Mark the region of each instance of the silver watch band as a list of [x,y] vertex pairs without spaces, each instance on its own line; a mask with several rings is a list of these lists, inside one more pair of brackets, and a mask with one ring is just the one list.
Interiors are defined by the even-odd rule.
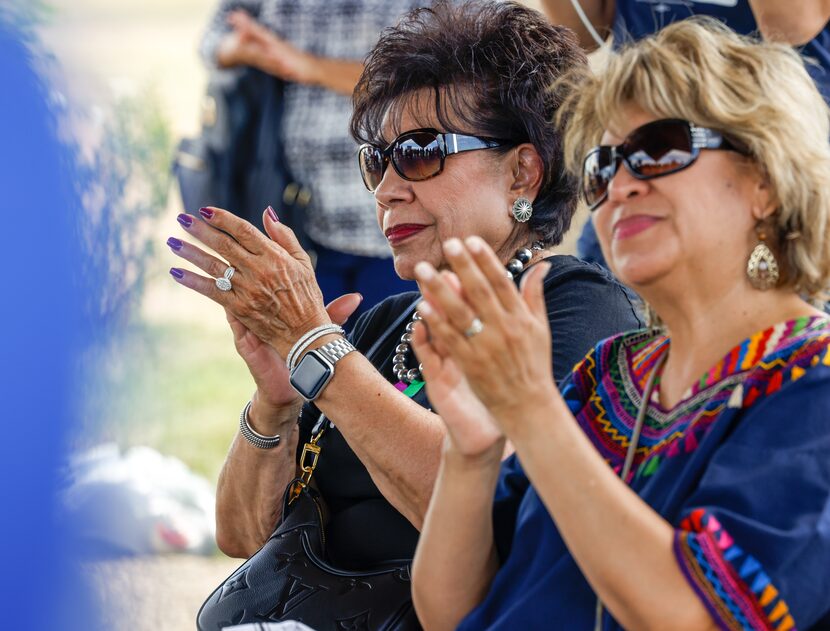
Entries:
[[338,338],[322,346],[316,350],[329,360],[333,365],[349,353],[357,349],[345,338]]

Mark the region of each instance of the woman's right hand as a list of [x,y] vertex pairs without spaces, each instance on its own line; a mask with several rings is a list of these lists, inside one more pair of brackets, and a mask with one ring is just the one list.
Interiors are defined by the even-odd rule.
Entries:
[[[233,333],[236,350],[245,362],[255,382],[257,389],[255,397],[259,403],[272,408],[280,408],[298,401],[299,396],[289,383],[289,371],[285,361],[275,349],[263,341],[245,326],[242,322],[226,309],[227,320]],[[343,325],[360,304],[362,297],[359,293],[351,293],[339,297],[326,306],[326,310],[333,323]]]
[[[444,347],[430,338],[426,326],[420,321],[413,330],[412,346],[420,363],[429,398],[447,427],[449,441],[448,445],[456,454],[469,461],[500,461],[506,442],[505,437],[484,405],[472,390],[463,373]],[[460,285],[454,274],[443,272],[448,284],[460,293]],[[426,291],[425,299],[430,295]]]
[[221,66],[247,65],[252,66],[284,80],[300,83],[308,83],[313,80],[315,65],[313,56],[299,49],[282,39],[243,10],[239,10],[229,13],[228,22],[233,30],[222,40],[217,51],[217,60]]
[[232,29],[221,40],[216,52],[217,61],[220,67],[231,67],[241,65],[247,65],[257,67],[266,57],[268,41],[258,30],[247,28],[236,28],[235,21],[244,24],[246,19],[254,21],[245,11],[234,11],[228,17],[228,22]]
[[[446,283],[446,272],[439,272],[426,262],[416,264],[415,274],[427,302],[419,310],[435,342],[445,347],[464,375],[470,386],[505,435],[515,442],[517,431],[527,426],[521,421],[535,410],[561,398],[551,374],[551,334],[544,294],[544,280],[551,263],[544,261],[530,268],[523,276],[520,289],[504,274],[504,267],[495,253],[479,236],[466,239],[466,245],[456,238],[444,243],[444,252],[449,265],[458,278],[462,292]],[[467,332],[477,320],[479,327],[477,331]]]

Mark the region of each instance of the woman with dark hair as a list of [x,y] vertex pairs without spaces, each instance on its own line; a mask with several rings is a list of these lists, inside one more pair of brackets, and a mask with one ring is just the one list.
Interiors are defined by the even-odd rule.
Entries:
[[[577,180],[563,171],[562,139],[550,122],[564,96],[549,86],[568,69],[587,62],[570,30],[550,25],[540,13],[513,3],[471,3],[459,6],[444,4],[410,13],[395,28],[387,29],[369,56],[355,92],[352,131],[364,144],[358,155],[363,180],[376,199],[378,222],[393,249],[396,272],[403,278],[414,278],[414,264],[425,259],[438,269],[446,267],[442,243],[452,237],[479,236],[495,250],[513,278],[544,259],[550,267],[544,286],[550,325],[559,335],[552,362],[553,375],[564,376],[597,339],[640,324],[625,289],[604,272],[568,256],[551,256],[571,221],[576,204]],[[322,412],[332,423],[316,446],[323,450],[314,477],[330,513],[325,536],[332,563],[357,569],[412,556],[437,473],[445,430],[440,418],[432,412],[409,342],[418,292],[391,297],[360,318],[347,340],[334,324],[355,308],[352,294],[325,308],[308,257],[270,207],[263,218],[270,240],[223,209],[202,208],[203,222],[180,216],[182,227],[225,259],[218,258],[191,244],[178,242],[175,252],[217,279],[174,268],[171,272],[177,281],[225,307],[237,347],[258,387],[246,409],[219,481],[217,505],[217,540],[227,554],[247,557],[264,543],[280,518],[283,489],[298,474],[298,447],[308,443]],[[363,354],[379,342],[371,362]],[[455,384],[445,383],[450,398]],[[466,333],[476,335],[475,322]]]

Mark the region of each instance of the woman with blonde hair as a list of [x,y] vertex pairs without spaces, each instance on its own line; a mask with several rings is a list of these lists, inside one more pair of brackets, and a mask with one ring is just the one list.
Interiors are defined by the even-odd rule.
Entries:
[[[604,253],[616,275],[646,298],[661,326],[600,341],[558,389],[548,373],[550,336],[541,298],[542,266],[528,273],[519,291],[507,282],[487,245],[475,238],[445,242],[446,257],[464,291],[424,262],[415,269],[426,299],[418,309],[427,327],[417,326],[414,339],[431,399],[449,428],[441,467],[413,567],[415,606],[426,629],[542,629],[760,629],[829,628],[830,605],[830,320],[807,301],[820,296],[830,280],[830,156],[828,110],[796,53],[783,45],[751,43],[711,20],[679,22],[615,55],[599,75],[585,80],[563,108],[569,169],[581,172],[584,197],[591,208]],[[500,455],[508,438],[517,452],[500,467]],[[473,319],[480,323],[477,336],[463,335]],[[443,401],[450,382],[461,395]]]

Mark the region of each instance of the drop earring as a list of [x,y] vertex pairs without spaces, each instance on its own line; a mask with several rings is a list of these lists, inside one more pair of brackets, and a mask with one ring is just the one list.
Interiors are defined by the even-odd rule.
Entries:
[[764,291],[774,288],[778,283],[780,276],[778,263],[772,251],[765,243],[766,235],[764,228],[759,228],[758,233],[759,242],[753,249],[748,260],[746,273],[751,285],[755,288]]
[[512,214],[517,222],[522,223],[528,222],[532,215],[533,209],[531,201],[524,197],[520,197],[512,204]]

